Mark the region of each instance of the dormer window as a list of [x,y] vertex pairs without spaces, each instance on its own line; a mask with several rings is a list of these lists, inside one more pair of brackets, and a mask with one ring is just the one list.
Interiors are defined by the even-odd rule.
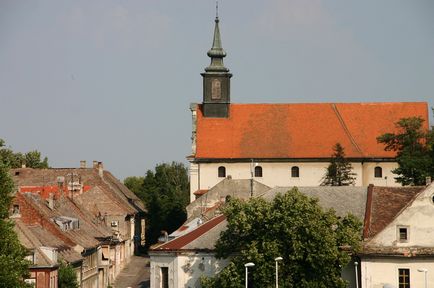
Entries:
[[20,206],[18,205],[13,205],[13,215],[17,215],[20,214]]
[[220,166],[218,169],[218,177],[221,178],[225,178],[226,176],[226,168],[224,166]]
[[397,237],[399,242],[408,242],[409,238],[409,227],[407,226],[397,226]]
[[12,213],[10,217],[15,218],[19,218],[21,216],[20,211],[20,206],[18,204],[14,204],[12,208]]
[[374,168],[374,177],[377,178],[382,178],[382,168],[378,166]]
[[291,169],[291,177],[294,178],[299,178],[299,167],[297,166],[293,166]]
[[262,177],[263,175],[262,167],[260,166],[256,166],[254,171],[255,173],[255,177]]

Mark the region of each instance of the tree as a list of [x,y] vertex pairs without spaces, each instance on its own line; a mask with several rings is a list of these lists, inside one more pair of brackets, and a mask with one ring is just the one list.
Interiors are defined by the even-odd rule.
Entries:
[[79,286],[77,280],[76,272],[74,271],[73,267],[61,261],[60,266],[58,272],[58,287],[61,288],[78,288]]
[[165,163],[156,165],[155,172],[148,170],[144,179],[142,188],[140,193],[148,211],[147,238],[148,245],[156,243],[162,229],[170,233],[177,229],[186,219],[186,212],[185,208],[189,202],[189,184],[187,172],[187,168],[181,163],[173,162],[170,164]]
[[41,153],[38,151],[31,151],[24,154],[19,152],[15,152],[11,149],[6,147],[4,140],[0,139],[0,162],[7,166],[11,168],[21,168],[24,163],[28,168],[49,168],[48,160],[47,156],[41,159]]
[[9,174],[8,169],[0,160],[0,243],[0,287],[29,287],[24,281],[28,276],[29,261],[25,260],[27,252],[25,248],[19,242],[17,235],[13,229],[14,224],[8,219],[10,206],[12,199],[12,195],[14,184]]
[[401,118],[395,125],[398,131],[397,133],[385,133],[377,138],[377,142],[385,144],[385,151],[395,151],[397,160],[399,167],[393,170],[392,173],[397,174],[396,181],[404,185],[425,185],[426,177],[429,176],[434,177],[434,154],[433,149],[434,137],[433,132],[423,128],[423,124],[424,120],[420,117]]
[[144,181],[144,177],[131,176],[124,179],[124,185],[130,190],[134,193],[140,198],[142,199],[144,196],[142,193],[143,190],[142,189]]
[[[324,211],[318,204],[318,200],[303,195],[295,188],[282,195],[277,195],[272,202],[267,202],[261,198],[253,198],[246,202],[236,199],[231,200],[222,210],[228,221],[227,228],[221,235],[216,245],[216,257],[221,258],[232,257],[229,265],[225,268],[214,278],[203,278],[201,282],[204,288],[215,287],[222,288],[243,287],[244,279],[244,263],[253,262],[255,266],[250,276],[255,287],[274,287],[275,276],[274,271],[275,257],[284,258],[279,267],[279,287],[346,287],[346,283],[341,277],[341,271],[349,262],[351,258],[349,252],[357,252],[360,248],[362,223],[351,214],[339,219],[333,210]],[[352,247],[347,251],[343,251],[342,247]]]
[[353,185],[355,182],[355,176],[356,174],[352,172],[352,166],[350,162],[345,158],[345,154],[343,146],[339,142],[332,147],[334,152],[331,158],[331,163],[327,168],[325,176],[323,177],[323,181],[320,185],[327,186],[344,186]]

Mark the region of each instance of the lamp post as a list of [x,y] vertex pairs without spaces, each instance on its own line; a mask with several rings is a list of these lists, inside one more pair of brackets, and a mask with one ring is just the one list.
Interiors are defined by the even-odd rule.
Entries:
[[278,288],[278,262],[283,260],[283,258],[282,257],[279,257],[275,258],[275,270],[276,268],[275,280],[276,282],[275,287]]
[[360,264],[356,261],[354,262],[355,270],[355,276],[356,284],[356,288],[359,288],[359,284],[358,273],[358,264]]
[[428,287],[427,284],[427,275],[428,269],[424,268],[417,269],[418,272],[422,272],[424,273],[425,285],[424,287],[426,288]]
[[245,266],[245,288],[248,288],[248,267],[254,267],[255,265],[254,263],[250,262],[248,263],[247,263],[243,266]]

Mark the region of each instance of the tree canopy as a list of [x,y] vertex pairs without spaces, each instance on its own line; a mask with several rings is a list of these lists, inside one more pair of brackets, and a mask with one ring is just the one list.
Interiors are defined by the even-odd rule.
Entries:
[[13,229],[14,223],[8,219],[9,213],[9,209],[12,199],[12,194],[14,185],[8,171],[8,169],[0,160],[0,243],[0,287],[29,287],[25,284],[24,280],[28,275],[29,262],[25,258],[27,252],[25,248],[21,245],[15,232]]
[[61,288],[78,288],[79,286],[77,279],[76,272],[75,272],[73,267],[61,261],[60,266],[58,272],[58,287]]
[[182,163],[173,162],[169,164],[167,163],[159,164],[155,167],[155,171],[148,170],[143,180],[143,185],[137,195],[143,200],[148,211],[147,235],[148,245],[156,243],[162,229],[170,233],[177,229],[186,219],[186,212],[185,208],[189,202],[189,183],[187,169]]
[[[244,264],[250,262],[255,264],[250,275],[254,287],[274,287],[275,280],[274,267],[276,257],[282,257],[283,261],[279,264],[279,287],[346,287],[346,283],[341,277],[341,271],[351,259],[350,252],[355,252],[360,248],[362,223],[352,215],[348,215],[342,218],[337,217],[333,210],[323,210],[316,199],[310,198],[300,193],[297,189],[293,189],[282,195],[278,194],[272,202],[267,202],[261,198],[253,198],[246,202],[236,199],[230,200],[223,209],[228,222],[227,229],[222,234],[216,245],[217,258],[225,258],[232,257],[229,265],[213,278],[201,278],[203,287],[233,288],[244,287]],[[343,251],[342,247],[347,247],[347,251]]]
[[321,185],[326,186],[344,186],[353,185],[355,182],[355,176],[356,174],[352,172],[353,167],[349,161],[345,158],[345,154],[343,146],[339,143],[336,143],[333,147],[333,152],[330,163],[323,178]]
[[423,127],[424,120],[419,117],[401,118],[395,125],[398,132],[394,133],[385,133],[377,138],[377,142],[385,144],[385,151],[396,151],[396,157],[399,167],[391,172],[397,175],[395,178],[397,182],[403,185],[425,185],[427,176],[434,177],[434,134],[432,128],[431,131]]
[[124,180],[124,185],[130,190],[134,193],[141,199],[145,198],[144,197],[144,195],[142,193],[142,189],[144,181],[144,177],[130,176],[131,177],[126,177]]
[[40,151],[30,151],[24,154],[20,152],[14,152],[12,149],[5,146],[5,141],[2,139],[0,139],[0,162],[7,166],[11,168],[20,168],[24,165],[29,168],[49,168],[48,160],[47,156],[42,159]]

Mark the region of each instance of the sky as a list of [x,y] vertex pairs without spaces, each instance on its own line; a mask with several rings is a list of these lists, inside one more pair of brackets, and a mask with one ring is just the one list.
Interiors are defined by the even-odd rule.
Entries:
[[[48,157],[51,167],[78,167],[80,160],[86,160],[89,166],[93,160],[103,161],[105,168],[121,179],[130,176],[141,176],[158,163],[176,161],[187,163],[185,157],[191,153],[191,120],[190,103],[202,102],[202,78],[200,74],[209,63],[206,53],[211,48],[215,14],[215,0],[143,0],[139,1],[121,0],[0,0],[0,136],[13,150],[23,152],[37,150]],[[233,103],[379,102],[426,101],[430,107],[434,106],[434,0],[376,0],[355,1],[343,0],[220,0],[219,5],[220,28],[223,46],[227,53],[225,64],[234,75],[231,80],[231,99]]]

